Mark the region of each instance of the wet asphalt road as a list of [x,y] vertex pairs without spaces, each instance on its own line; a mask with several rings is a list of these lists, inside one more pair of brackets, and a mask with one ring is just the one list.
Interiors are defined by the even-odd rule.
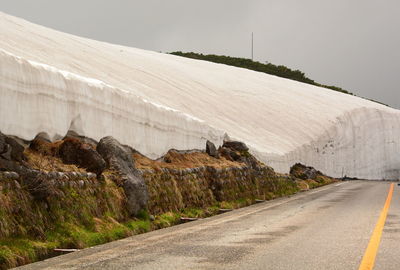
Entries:
[[[21,269],[193,269],[340,269],[358,269],[388,194],[391,182],[363,181],[351,181],[334,184],[290,197],[258,204],[206,219],[140,235],[22,267]],[[375,269],[400,269],[400,188],[396,182],[391,204],[386,221],[376,259]]]

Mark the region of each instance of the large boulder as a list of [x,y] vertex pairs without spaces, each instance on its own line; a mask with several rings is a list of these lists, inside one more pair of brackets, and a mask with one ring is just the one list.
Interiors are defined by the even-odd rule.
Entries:
[[241,159],[241,155],[235,151],[232,150],[232,149],[225,147],[220,147],[219,150],[220,155],[228,160],[233,161],[239,161]]
[[109,168],[117,171],[122,176],[123,180],[122,186],[127,198],[127,207],[131,215],[137,215],[139,211],[146,208],[148,199],[148,194],[147,187],[144,180],[140,175],[134,166],[132,154],[129,148],[122,146],[117,140],[110,136],[101,139],[97,146],[97,151],[104,159],[106,161]]
[[86,169],[87,171],[95,173],[100,176],[106,167],[106,162],[99,153],[88,144],[84,143],[77,139],[73,138],[67,138],[62,143],[59,148],[59,155],[63,162],[67,164],[74,164]]
[[45,136],[41,136],[41,134],[39,134],[30,142],[29,147],[31,149],[41,154],[51,156],[58,156],[59,143],[53,143],[47,138]]
[[18,172],[18,169],[21,167],[17,162],[6,159],[1,156],[0,157],[0,171],[11,171]]
[[299,163],[297,163],[290,168],[290,175],[295,176],[293,177],[299,178],[304,180],[311,179],[315,180],[318,175],[324,175],[313,167],[309,167]]
[[17,161],[20,162],[26,159],[24,155],[24,153],[25,147],[21,144],[15,139],[11,137],[7,136],[6,138],[6,142],[11,148],[11,158],[13,161]]
[[92,139],[85,136],[80,135],[76,132],[71,130],[69,130],[66,135],[63,139],[64,140],[68,138],[73,138],[77,139],[82,142],[86,144],[93,145],[97,145],[98,142],[97,141]]
[[217,148],[215,147],[214,143],[210,142],[212,141],[207,140],[206,145],[206,153],[211,156],[217,158],[218,158],[219,155],[218,154]]
[[245,143],[238,141],[224,141],[223,146],[223,147],[228,148],[234,151],[245,152],[247,152],[249,149]]
[[220,147],[218,151],[221,156],[226,158],[227,160],[239,162],[244,163],[249,167],[250,167],[256,170],[259,170],[261,165],[257,159],[247,151],[244,151],[245,147],[241,146],[240,147],[235,149],[242,149],[242,151],[236,150],[231,149],[233,148],[224,147]]
[[246,153],[246,154],[241,156],[241,157],[240,161],[244,163],[248,166],[256,170],[258,170],[262,167],[261,166],[258,160],[254,156],[247,152]]
[[16,161],[17,162],[21,162],[26,159],[24,155],[24,153],[25,147],[13,137],[7,136],[1,133],[0,134],[0,158],[8,160]]

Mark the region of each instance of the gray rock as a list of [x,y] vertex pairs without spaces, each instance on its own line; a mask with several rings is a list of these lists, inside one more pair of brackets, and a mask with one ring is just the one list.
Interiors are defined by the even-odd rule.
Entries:
[[39,139],[50,143],[51,141],[49,134],[48,134],[45,132],[41,132],[37,134],[34,139]]
[[137,215],[139,211],[146,208],[148,199],[148,191],[144,179],[140,175],[134,166],[131,150],[123,146],[116,140],[112,137],[109,137],[102,138],[97,146],[97,151],[104,159],[109,167],[118,171],[125,179],[122,185],[127,197],[127,204],[128,210],[131,215]]
[[48,173],[48,177],[52,179],[57,179],[58,177],[58,176],[57,172],[52,171]]
[[6,150],[6,145],[7,145],[5,141],[5,135],[0,132],[0,154],[3,154],[7,149]]
[[217,172],[216,168],[209,166],[206,167],[206,168],[208,172],[212,174],[216,174]]
[[10,178],[16,180],[20,177],[18,173],[14,172],[10,172]]
[[11,160],[19,162],[26,159],[23,152],[24,152],[25,148],[25,147],[18,142],[18,141],[11,137],[7,136],[5,139],[5,141],[11,148]]
[[97,178],[96,174],[92,173],[87,173],[87,178],[92,180]]
[[79,180],[78,183],[80,188],[83,188],[85,186],[85,182],[83,180]]
[[106,162],[108,167],[117,169],[122,172],[127,172],[135,169],[134,167],[133,160],[130,154],[117,140],[110,136],[102,138],[97,146],[97,151],[103,158]]
[[[12,157],[11,159],[11,152],[12,150],[10,145],[6,144],[3,150],[4,151],[1,155],[0,153],[0,159],[6,161],[11,161]],[[2,167],[4,168],[4,164]]]
[[217,158],[218,158],[218,153],[217,149],[214,144],[214,143],[210,142],[212,141],[207,140],[206,145],[206,153],[211,156]]
[[231,161],[236,161],[240,160],[241,156],[233,150],[231,148],[225,147],[221,147],[219,150],[222,156]]
[[21,185],[18,183],[20,182],[14,181],[14,184],[17,189],[21,189]]
[[297,163],[291,167],[290,170],[290,175],[294,176],[294,177],[306,180],[307,179],[316,179],[317,175],[324,175],[313,167],[309,167],[299,163]]
[[224,141],[223,146],[224,147],[231,149],[235,151],[244,152],[244,151],[248,151],[249,149],[246,145],[245,143],[238,141]]

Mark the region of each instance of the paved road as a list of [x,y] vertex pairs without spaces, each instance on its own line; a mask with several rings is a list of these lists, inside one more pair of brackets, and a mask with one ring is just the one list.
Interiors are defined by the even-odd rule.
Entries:
[[[201,269],[319,269],[358,269],[385,203],[391,183],[386,182],[352,181],[332,185],[293,196],[255,205],[210,218],[181,225],[133,237],[26,266],[20,269]],[[400,187],[396,183],[377,255],[374,269],[400,269]]]

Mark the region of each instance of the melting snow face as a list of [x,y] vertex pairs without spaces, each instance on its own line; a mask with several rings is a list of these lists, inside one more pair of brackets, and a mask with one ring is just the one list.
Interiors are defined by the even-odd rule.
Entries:
[[31,140],[40,132],[46,132],[51,138],[56,139],[65,135],[67,131],[71,129],[81,134],[98,140],[108,134],[118,138],[122,143],[135,146],[141,151],[153,157],[157,157],[172,147],[182,149],[203,148],[206,139],[210,139],[219,144],[223,139],[223,132],[212,128],[199,119],[173,109],[147,101],[129,92],[115,88],[99,80],[87,78],[43,64],[25,60],[0,49],[0,110],[1,114],[0,124],[2,132],[18,136],[24,139]]
[[63,136],[70,128],[83,135],[97,139],[109,135],[153,158],[161,155],[171,148],[185,149],[204,148],[207,138],[219,145],[226,136],[246,142],[254,154],[280,172],[288,172],[290,166],[297,162],[313,166],[329,175],[337,177],[347,176],[371,179],[391,179],[400,177],[400,112],[366,100],[325,89],[248,70],[115,45],[81,38],[49,29],[0,13],[0,131],[31,140],[38,132],[46,132],[53,138]]

